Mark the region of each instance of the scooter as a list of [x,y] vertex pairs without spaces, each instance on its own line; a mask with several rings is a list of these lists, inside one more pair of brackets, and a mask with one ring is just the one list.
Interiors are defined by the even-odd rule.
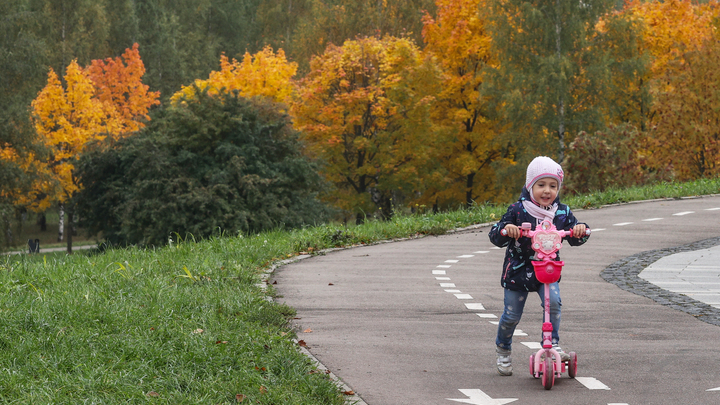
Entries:
[[[557,230],[555,226],[549,221],[544,221],[533,231],[530,223],[523,223],[520,228],[522,236],[531,238],[531,246],[536,253],[535,258],[532,262],[537,280],[544,284],[544,322],[542,327],[543,335],[542,349],[529,357],[530,374],[535,378],[540,378],[545,389],[549,390],[554,386],[555,378],[560,378],[563,373],[567,372],[569,378],[574,378],[577,373],[577,353],[569,352],[570,360],[563,362],[558,352],[552,348],[552,333],[553,329],[550,319],[550,284],[557,282],[560,278],[564,261],[555,261],[558,250],[562,248],[562,239],[566,236],[573,236],[572,231]],[[589,228],[585,234],[590,235]]]

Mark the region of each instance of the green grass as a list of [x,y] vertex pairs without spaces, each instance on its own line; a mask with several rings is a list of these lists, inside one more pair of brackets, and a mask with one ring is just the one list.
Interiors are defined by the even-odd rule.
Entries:
[[[244,404],[344,404],[346,400],[339,387],[323,373],[318,373],[311,361],[300,353],[292,338],[297,338],[288,321],[296,312],[291,308],[268,300],[274,293],[273,288],[263,289],[260,284],[267,270],[282,260],[304,253],[321,253],[325,249],[421,235],[439,235],[456,228],[498,220],[506,206],[482,206],[446,213],[397,215],[391,222],[371,221],[361,226],[323,225],[291,231],[275,231],[252,236],[218,237],[200,242],[180,241],[160,250],[116,249],[105,252],[79,251],[70,256],[62,254],[0,256],[0,397],[5,404],[74,404],[78,403],[127,404],[236,404],[241,397]],[[718,179],[681,184],[663,184],[653,187],[611,191],[565,199],[573,208],[586,208],[639,199],[671,198],[720,192]]]

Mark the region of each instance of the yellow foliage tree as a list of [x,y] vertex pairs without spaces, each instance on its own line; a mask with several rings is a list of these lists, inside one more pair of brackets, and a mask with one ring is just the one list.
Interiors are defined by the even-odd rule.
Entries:
[[[68,88],[64,89],[56,73],[51,69],[48,75],[48,83],[32,103],[36,130],[47,147],[51,149],[51,157],[47,166],[61,185],[62,192],[56,195],[47,194],[47,190],[37,189],[30,199],[37,202],[36,208],[40,210],[47,208],[52,201],[63,203],[77,191],[79,186],[72,176],[73,162],[91,141],[103,139],[107,134],[118,133],[121,126],[120,122],[114,119],[108,119],[103,103],[95,97],[95,89],[86,72],[80,68],[75,60],[67,68],[65,79]],[[44,193],[43,199],[38,197]]]
[[493,63],[490,51],[492,39],[486,29],[486,22],[479,11],[488,8],[485,0],[436,0],[437,10],[436,19],[426,12],[423,18],[423,35],[426,45],[425,51],[436,58],[443,71],[442,92],[438,95],[433,114],[434,120],[446,128],[443,142],[439,142],[436,156],[446,170],[447,182],[436,186],[436,190],[425,195],[430,201],[455,204],[461,201],[469,207],[475,201],[493,200],[495,178],[491,164],[503,157],[496,143],[496,123],[488,118],[487,100],[481,95],[481,87],[486,79],[483,72],[488,65]]
[[288,62],[282,49],[275,52],[269,47],[265,47],[263,50],[253,55],[246,52],[241,63],[234,59],[230,62],[226,55],[222,55],[220,61],[220,71],[214,71],[210,73],[209,78],[204,80],[198,79],[190,86],[183,86],[181,90],[173,95],[171,99],[172,103],[179,103],[183,97],[193,98],[196,90],[207,91],[209,95],[217,94],[222,91],[228,92],[237,90],[243,97],[262,96],[267,97],[277,102],[287,103],[292,93],[293,87],[291,80],[297,70],[297,64],[293,62]]
[[694,51],[700,48],[704,42],[714,37],[716,29],[714,22],[717,18],[720,11],[717,2],[709,2],[705,4],[699,4],[690,0],[644,1],[633,0],[625,5],[625,12],[643,21],[645,26],[642,37],[642,45],[649,51],[653,58],[651,70],[654,77],[662,76],[667,68],[670,61],[681,59],[686,51]]

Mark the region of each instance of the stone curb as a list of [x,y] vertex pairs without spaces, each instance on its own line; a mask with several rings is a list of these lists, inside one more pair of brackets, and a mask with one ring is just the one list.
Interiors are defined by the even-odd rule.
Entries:
[[714,307],[681,294],[663,289],[639,277],[640,272],[662,258],[677,253],[706,249],[720,245],[720,237],[715,237],[676,247],[643,252],[617,261],[606,268],[600,274],[603,279],[626,291],[649,298],[661,304],[677,310],[685,312],[704,322],[720,327],[720,309]]

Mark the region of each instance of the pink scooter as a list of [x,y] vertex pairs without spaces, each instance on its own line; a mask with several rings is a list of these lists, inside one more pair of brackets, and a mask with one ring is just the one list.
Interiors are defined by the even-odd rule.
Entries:
[[[542,349],[529,357],[530,372],[534,378],[542,378],[542,384],[546,390],[550,390],[553,386],[556,378],[561,377],[562,373],[567,371],[569,378],[575,378],[577,371],[577,353],[569,352],[570,360],[565,362],[561,361],[559,353],[552,346],[552,333],[553,329],[550,319],[550,284],[559,281],[564,262],[551,260],[557,258],[557,251],[562,248],[562,238],[566,236],[573,236],[571,231],[558,230],[550,221],[543,221],[536,230],[532,232],[530,223],[522,223],[521,228],[521,235],[532,239],[532,249],[536,252],[536,260],[532,261],[537,280],[544,284],[544,322],[542,327],[543,335]],[[589,228],[585,233],[590,234]]]

